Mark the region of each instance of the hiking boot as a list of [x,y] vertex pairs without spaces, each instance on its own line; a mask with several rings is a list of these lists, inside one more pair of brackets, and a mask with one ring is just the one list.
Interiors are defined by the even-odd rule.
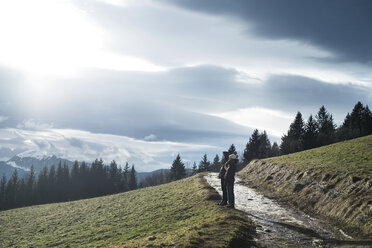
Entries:
[[231,208],[235,208],[234,205],[235,204],[227,204],[226,207]]
[[227,204],[227,202],[222,201],[218,203],[216,204],[222,206],[228,205]]

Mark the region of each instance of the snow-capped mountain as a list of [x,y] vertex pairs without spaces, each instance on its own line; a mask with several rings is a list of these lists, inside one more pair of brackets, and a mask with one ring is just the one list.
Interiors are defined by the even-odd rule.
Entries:
[[16,169],[20,178],[26,176],[30,173],[31,166],[33,165],[36,174],[40,172],[44,167],[49,167],[53,165],[57,166],[59,163],[66,164],[70,167],[72,167],[73,163],[72,161],[65,159],[59,158],[54,155],[50,156],[42,155],[44,156],[31,156],[36,154],[28,153],[22,153],[12,157],[12,158],[7,161],[0,161],[0,176],[5,175],[8,180]]

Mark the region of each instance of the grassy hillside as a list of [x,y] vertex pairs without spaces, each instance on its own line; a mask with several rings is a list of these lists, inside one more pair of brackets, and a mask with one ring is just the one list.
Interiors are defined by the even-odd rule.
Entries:
[[328,171],[331,173],[349,173],[355,176],[366,178],[372,178],[372,135],[371,135],[330,145],[297,153],[287,155],[263,160],[269,163],[273,163],[284,164],[296,169],[320,169]]
[[217,206],[214,199],[218,199],[217,193],[207,186],[202,174],[167,184],[109,196],[63,203],[43,205],[16,209],[0,212],[0,244],[4,247],[132,247],[164,247],[168,246],[187,247],[237,247],[251,241],[254,230],[253,224],[241,213]]
[[304,211],[311,215],[317,215],[326,218],[356,237],[371,237],[372,233],[372,135],[318,148],[288,155],[260,160],[254,160],[242,170],[238,174],[244,181],[258,188],[267,195],[278,199]]

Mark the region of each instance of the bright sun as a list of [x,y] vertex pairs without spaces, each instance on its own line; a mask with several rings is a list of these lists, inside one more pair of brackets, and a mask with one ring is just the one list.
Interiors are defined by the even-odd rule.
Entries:
[[69,0],[57,0],[53,1],[47,0],[6,0],[0,2],[0,30],[1,34],[0,45],[0,64],[3,66],[16,68],[34,74],[41,76],[71,76],[75,74],[79,68],[99,68],[120,70],[158,71],[164,68],[150,63],[140,58],[136,58],[114,54],[104,47],[105,44],[110,37],[106,32],[90,19],[87,13],[79,9]]

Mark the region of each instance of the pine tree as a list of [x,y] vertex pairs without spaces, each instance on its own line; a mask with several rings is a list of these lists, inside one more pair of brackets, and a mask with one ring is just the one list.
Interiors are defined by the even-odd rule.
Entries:
[[367,104],[366,107],[364,109],[363,116],[362,114],[362,119],[363,135],[367,135],[372,134],[372,113],[369,108]]
[[5,199],[6,204],[6,208],[8,209],[16,207],[17,193],[19,185],[18,178],[18,173],[16,169],[15,169],[11,177],[6,186]]
[[121,182],[121,191],[127,191],[129,188],[128,182],[129,180],[129,165],[127,161],[124,168],[124,169],[122,173]]
[[129,190],[133,190],[137,188],[136,172],[134,168],[134,165],[132,165],[132,166],[129,177],[129,183],[128,181],[129,186]]
[[195,160],[192,167],[192,175],[195,175],[197,172],[197,166]]
[[27,190],[26,195],[25,204],[27,205],[31,205],[34,203],[35,193],[35,172],[34,167],[35,166],[31,165],[30,173],[27,179],[26,192]]
[[72,198],[73,199],[78,199],[81,194],[80,183],[81,183],[80,178],[80,170],[79,166],[78,161],[75,161],[71,170],[70,177],[70,195]]
[[235,147],[233,143],[228,150],[229,155],[233,154],[237,155],[237,152]]
[[355,137],[358,137],[362,135],[362,126],[363,118],[364,108],[363,104],[359,101],[358,102],[354,107],[350,115],[350,127],[355,133]]
[[289,129],[286,135],[282,136],[281,151],[282,154],[287,154],[297,152],[303,150],[303,136],[305,131],[304,130],[304,124],[301,112],[297,112],[295,119],[290,125]]
[[78,177],[79,179],[79,188],[80,188],[78,196],[79,198],[83,198],[88,197],[89,193],[89,188],[88,190],[89,184],[90,169],[84,160],[80,165]]
[[5,208],[5,199],[6,183],[7,180],[6,179],[5,174],[3,174],[0,182],[0,210],[4,210]]
[[278,142],[274,142],[271,148],[270,156],[273,157],[280,156],[280,149],[277,143]]
[[213,163],[211,167],[211,171],[218,172],[221,166],[220,158],[219,157],[217,153],[213,160]]
[[269,157],[271,149],[271,144],[268,138],[266,131],[264,131],[259,137],[258,157],[259,158],[265,158]]
[[317,144],[321,146],[331,144],[335,139],[335,129],[336,127],[333,120],[333,116],[327,112],[327,111],[323,105],[319,110],[315,118],[317,123],[318,131],[318,135]]
[[49,198],[49,192],[53,192],[51,188],[49,188],[50,176],[50,174],[48,178],[48,171],[47,167],[43,167],[43,168],[40,173],[39,171],[38,178],[37,187],[38,203],[42,204],[43,203],[49,202],[53,202],[53,199]]
[[245,164],[247,164],[253,159],[259,158],[260,137],[260,135],[258,129],[255,129],[249,139],[249,141],[246,145],[246,147],[243,153],[243,159]]
[[305,130],[303,138],[303,147],[305,150],[317,147],[317,139],[318,133],[317,124],[312,115],[310,115],[306,124],[305,125]]
[[[45,167],[43,168],[46,178],[45,177],[46,183],[45,181],[46,185],[47,188],[40,190],[44,193],[45,193],[45,196],[43,196],[43,200],[46,202],[54,202],[58,200],[57,189],[57,185],[56,172],[55,165],[52,165],[49,170],[49,175],[48,173],[48,169]],[[40,172],[39,175],[40,177]]]
[[178,154],[176,158],[173,162],[169,173],[169,179],[172,181],[181,179],[185,177],[186,175],[185,168],[184,164],[181,159],[180,154]]
[[209,162],[206,154],[203,155],[205,156],[203,156],[201,161],[199,163],[199,168],[198,170],[199,172],[210,171],[210,160]]
[[120,175],[118,167],[114,159],[110,164],[109,173],[109,180],[110,190],[109,188],[110,193],[115,193],[119,192],[120,180]]

